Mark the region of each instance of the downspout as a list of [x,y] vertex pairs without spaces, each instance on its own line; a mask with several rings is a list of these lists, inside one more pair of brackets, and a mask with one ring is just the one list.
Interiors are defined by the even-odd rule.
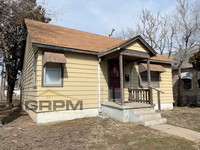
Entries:
[[98,112],[100,117],[101,113],[101,110],[100,105],[101,107],[100,98],[100,66],[101,58],[99,58],[98,65]]

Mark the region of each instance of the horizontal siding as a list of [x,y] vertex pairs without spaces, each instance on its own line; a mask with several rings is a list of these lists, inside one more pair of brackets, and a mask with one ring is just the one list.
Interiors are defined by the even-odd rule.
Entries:
[[125,47],[125,49],[134,50],[138,51],[143,52],[149,53],[149,50],[138,40],[134,42]]
[[[67,63],[64,66],[64,70],[63,87],[42,87],[42,54],[42,50],[39,50],[37,73],[38,77],[37,82],[38,97],[32,99],[37,99],[37,101],[46,100],[56,100],[54,101],[63,100],[69,100],[73,101],[82,100],[83,102],[83,108],[93,108],[98,107],[98,60],[97,56],[77,53],[70,52],[66,52],[64,53],[66,58]],[[107,68],[103,68],[107,66],[107,62],[102,61],[101,65],[103,66],[101,70],[101,76],[100,74],[101,82],[101,100],[104,101],[102,100],[108,99],[107,89],[107,83],[108,77],[107,72]],[[46,92],[46,91],[50,89],[53,91]],[[63,108],[59,110],[64,110],[67,108]],[[46,111],[48,110],[44,110],[42,111]]]
[[[166,72],[162,73],[160,73],[159,89],[158,87],[157,89],[162,91],[166,93],[165,94],[161,94],[161,103],[169,103],[174,102],[173,97],[173,91],[172,78],[171,65],[160,64],[161,66],[165,68]],[[139,82],[138,73],[139,75],[138,69],[138,65],[135,65],[133,69],[133,88],[135,89],[139,89]],[[131,87],[131,81],[130,81],[127,84],[125,80],[124,83],[124,95],[126,102],[128,99],[128,88]],[[130,80],[131,80],[131,67],[133,64],[134,63],[130,63],[125,67],[124,72],[130,75]],[[157,104],[157,91],[153,90],[153,100],[154,104]]]
[[32,100],[30,99],[38,94],[36,89],[33,89],[33,80],[34,64],[34,55],[37,51],[37,48],[31,46],[31,42],[29,36],[30,35],[27,35],[27,39],[26,44],[24,57],[23,68],[22,85],[22,104],[24,105],[26,101]]

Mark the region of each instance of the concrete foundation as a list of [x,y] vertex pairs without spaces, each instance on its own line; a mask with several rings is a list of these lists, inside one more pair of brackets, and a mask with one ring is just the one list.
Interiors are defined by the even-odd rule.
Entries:
[[60,121],[71,120],[79,118],[90,117],[94,117],[98,116],[98,108],[93,108],[95,109],[91,109],[75,110],[58,111],[50,112],[46,112],[36,113],[32,111],[27,111],[28,114],[29,112],[30,117],[37,123],[48,123]]
[[154,125],[163,123],[167,122],[165,118],[161,118],[161,114],[155,112],[155,109],[151,108],[151,107],[149,104],[133,102],[129,102],[124,105],[126,106],[122,106],[118,103],[112,102],[103,102],[102,104],[101,102],[102,108],[102,112],[103,116],[107,116],[113,119],[123,122],[138,122],[146,126]]
[[[161,110],[172,110],[173,108],[173,103],[162,103],[161,106]],[[156,110],[158,110],[158,104],[153,104],[155,105],[154,108]]]
[[148,104],[142,103],[130,102],[132,103],[128,102],[127,101],[126,106],[122,106],[118,103],[110,102],[103,102],[102,104],[101,102],[102,108],[102,112],[103,116],[107,116],[113,119],[123,122],[129,122],[130,120],[130,110],[135,109],[144,108],[148,108],[152,107]]

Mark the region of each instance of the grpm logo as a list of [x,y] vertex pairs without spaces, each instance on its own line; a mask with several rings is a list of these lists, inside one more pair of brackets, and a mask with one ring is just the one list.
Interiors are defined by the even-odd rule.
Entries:
[[66,108],[66,110],[70,110],[70,106],[72,110],[77,110],[79,106],[80,110],[83,110],[83,101],[76,101],[78,102],[74,105],[71,100],[67,100],[65,101],[61,100],[57,101],[42,101],[36,102],[38,101],[30,100],[32,101],[27,101],[25,102],[26,110],[32,110],[36,111],[39,107],[39,110],[48,109],[48,111],[52,111],[51,110],[55,111],[59,108]]
[[[35,111],[39,109],[40,110],[45,110],[43,109],[50,111],[56,111],[58,108],[64,110],[61,108],[65,108],[66,110],[77,110],[79,106],[80,110],[83,110],[83,101],[77,101],[75,105],[73,104],[71,100],[42,100],[38,101],[34,100],[29,100],[31,101],[26,101],[25,104],[26,108],[24,109],[29,110],[27,109]],[[64,97],[68,99],[76,99],[76,98],[64,95],[54,91],[50,89],[47,89],[47,90],[36,96],[32,97],[32,99],[37,99],[35,98],[46,96],[47,99],[52,99],[52,96],[53,95],[58,97],[59,96]],[[49,94],[53,94],[51,95]],[[71,106],[71,109],[70,108]]]

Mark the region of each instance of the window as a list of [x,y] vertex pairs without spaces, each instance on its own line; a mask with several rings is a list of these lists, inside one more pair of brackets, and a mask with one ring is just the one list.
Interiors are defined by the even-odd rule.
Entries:
[[192,80],[190,79],[183,79],[183,89],[190,90],[192,87]]
[[59,63],[46,63],[44,67],[44,86],[61,86],[61,64]]
[[[143,72],[141,72],[139,76],[139,81],[141,89],[142,88],[146,88],[147,86],[148,81],[147,76],[147,71]],[[154,87],[158,88],[159,86],[159,72],[151,71],[151,85]]]
[[36,86],[37,78],[37,56],[38,58],[37,52],[34,56],[34,75],[33,82],[33,86]]

